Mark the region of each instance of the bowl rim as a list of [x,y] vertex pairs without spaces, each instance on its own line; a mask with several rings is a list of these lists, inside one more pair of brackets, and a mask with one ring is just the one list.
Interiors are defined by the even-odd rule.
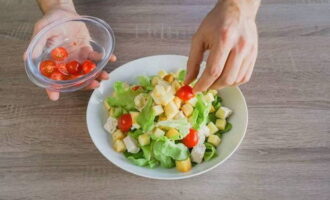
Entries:
[[[244,96],[241,90],[238,86],[235,86],[231,88],[233,88],[237,89],[237,90],[242,97],[243,103],[243,105],[246,111],[246,123],[244,129],[243,135],[242,136],[235,147],[232,152],[228,154],[228,156],[224,158],[224,159],[212,166],[202,171],[191,174],[186,176],[170,177],[157,177],[137,172],[131,169],[125,168],[116,163],[109,159],[107,157],[99,148],[96,144],[96,143],[91,133],[90,128],[88,121],[88,112],[89,108],[92,103],[92,96],[96,95],[97,90],[94,90],[89,99],[88,104],[86,108],[86,121],[87,125],[88,133],[93,142],[94,145],[97,149],[102,155],[105,159],[109,161],[117,167],[125,171],[140,177],[148,178],[158,180],[177,180],[190,178],[203,174],[212,170],[219,166],[232,156],[238,149],[242,142],[245,137],[247,129],[248,123],[248,109],[246,101]],[[160,55],[155,55],[143,57],[130,61],[114,69],[109,75],[114,72],[121,67],[132,63],[133,62],[143,59],[149,59],[153,57],[166,56],[177,56],[187,58],[187,56],[178,55],[172,54],[162,54]],[[201,62],[201,66],[205,65],[205,61]],[[152,170],[154,169],[149,169]]]
[[[108,23],[101,19],[96,17],[84,15],[79,15],[79,16],[64,18],[60,20],[57,20],[47,25],[33,37],[27,48],[24,58],[25,69],[26,73],[31,81],[37,85],[44,88],[51,89],[46,86],[51,85],[60,85],[64,88],[69,87],[77,83],[81,83],[87,81],[92,77],[99,73],[106,65],[108,61],[114,50],[116,42],[113,30]],[[73,21],[78,21],[95,23],[101,26],[106,32],[110,42],[112,43],[110,50],[105,53],[103,58],[97,65],[96,69],[91,72],[80,77],[72,80],[53,80],[43,76],[38,77],[35,73],[32,72],[32,68],[36,66],[32,63],[32,53],[34,49],[38,43],[40,38],[50,31],[54,28],[63,24],[70,22],[75,22]]]

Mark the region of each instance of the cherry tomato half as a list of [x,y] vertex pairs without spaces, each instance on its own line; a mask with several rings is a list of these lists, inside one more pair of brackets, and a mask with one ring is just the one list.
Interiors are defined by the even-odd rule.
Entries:
[[56,71],[52,73],[50,77],[50,79],[60,81],[61,80],[65,80],[65,76],[61,73],[58,71]]
[[75,74],[74,75],[81,73],[81,69],[82,67],[79,62],[74,60],[75,61],[71,61],[66,64],[67,71],[71,74]]
[[56,70],[56,66],[55,62],[54,62],[50,60],[44,60],[46,61],[42,61],[40,64],[40,71],[44,76],[49,77],[50,77],[52,73]]
[[69,74],[68,79],[71,80],[79,78],[83,76],[84,75],[81,74],[77,75],[70,75]]
[[130,130],[132,126],[132,118],[130,114],[124,114],[120,116],[118,120],[118,127],[121,131],[126,132]]
[[134,86],[130,89],[134,91],[144,88],[142,86],[138,85]]
[[69,75],[69,73],[66,67],[66,64],[64,63],[59,63],[61,64],[57,64],[57,70],[64,75]]
[[93,62],[89,60],[85,60],[87,61],[84,61],[82,65],[82,69],[83,73],[87,74],[92,71],[96,68],[96,64]]
[[178,89],[177,93],[176,91],[176,96],[177,96],[181,99],[185,101],[187,101],[192,98],[194,97],[193,88],[188,85],[185,85]]
[[68,53],[66,49],[63,47],[56,47],[58,48],[54,48],[51,52],[51,58],[57,61],[62,61],[68,57]]
[[198,134],[197,130],[191,129],[190,130],[190,131],[188,135],[182,140],[183,144],[189,148],[192,148],[197,145],[199,138],[198,139]]

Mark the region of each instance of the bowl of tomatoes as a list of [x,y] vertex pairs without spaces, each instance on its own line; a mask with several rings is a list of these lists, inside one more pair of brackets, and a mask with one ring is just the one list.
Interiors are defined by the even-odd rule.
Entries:
[[70,92],[78,90],[87,86],[92,80],[96,78],[105,66],[114,50],[115,44],[114,34],[110,26],[105,22],[99,18],[88,16],[81,16],[79,17],[69,18],[54,22],[46,26],[33,38],[28,47],[25,57],[25,69],[28,76],[31,81],[38,86],[49,90],[63,92]]

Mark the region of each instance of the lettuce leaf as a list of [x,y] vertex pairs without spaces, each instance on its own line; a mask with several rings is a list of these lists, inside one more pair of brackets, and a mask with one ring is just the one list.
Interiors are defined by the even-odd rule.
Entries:
[[186,76],[187,71],[185,70],[180,70],[178,74],[177,80],[178,79],[180,81],[184,81]]
[[150,157],[150,159],[145,158],[145,156],[144,151],[139,151],[138,153],[132,154],[134,153],[124,152],[124,155],[129,161],[138,166],[144,167],[153,168],[157,167],[159,164],[159,162],[153,158]]
[[197,116],[196,119],[193,123],[193,128],[197,130],[198,130],[205,125],[208,121],[208,115],[210,110],[211,104],[202,99],[203,95],[202,94],[198,94],[197,97],[197,101],[194,112],[197,112],[192,114],[198,115]]
[[110,106],[117,107],[122,107],[126,109],[127,110],[133,110],[135,109],[134,98],[141,92],[139,91],[134,91],[130,89],[131,88],[125,86],[125,83],[118,81],[114,83],[114,96],[109,97],[107,98],[107,102]]
[[182,118],[184,119],[173,120],[159,121],[156,126],[167,127],[174,128],[178,130],[182,136],[183,139],[189,132],[189,128],[190,130],[191,126],[187,120],[188,119]]
[[205,144],[204,142],[204,144],[206,148],[204,156],[204,161],[206,161],[210,160],[218,155],[217,154],[215,147],[211,144],[206,142]]
[[138,79],[139,85],[145,88],[146,90],[150,91],[154,88],[153,87],[151,83],[151,80],[149,76],[139,76]]
[[137,123],[142,127],[142,131],[145,133],[151,131],[154,126],[154,121],[155,117],[156,117],[154,112],[152,108],[152,104],[153,105],[151,97],[149,95],[147,102],[145,106],[142,110],[140,114],[138,115],[137,119]]

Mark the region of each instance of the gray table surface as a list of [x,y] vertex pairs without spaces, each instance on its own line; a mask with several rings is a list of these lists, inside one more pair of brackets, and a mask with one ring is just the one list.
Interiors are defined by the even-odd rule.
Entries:
[[[229,199],[233,200],[250,199],[312,199],[325,200],[330,199],[330,59],[330,2],[326,0],[264,0],[257,18],[260,37],[260,52],[252,80],[241,88],[247,100],[249,111],[249,123],[246,136],[238,151],[229,160],[219,167],[203,175],[189,179],[174,181],[160,181],[147,179],[127,173],[111,164],[97,151],[88,134],[85,121],[85,111],[90,92],[65,93],[57,103],[48,100],[43,90],[33,85],[26,77],[22,60],[22,55],[29,42],[34,23],[42,16],[33,0],[0,0],[0,199],[147,199]],[[191,37],[205,14],[212,8],[214,0],[156,0],[92,1],[76,1],[78,13],[99,17],[111,24],[116,35],[118,62],[107,66],[108,72],[133,59],[156,54],[176,54],[187,55]]]

